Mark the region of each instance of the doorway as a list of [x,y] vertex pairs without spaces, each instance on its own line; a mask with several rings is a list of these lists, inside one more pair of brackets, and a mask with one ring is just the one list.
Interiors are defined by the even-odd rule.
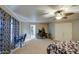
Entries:
[[34,24],[30,25],[30,27],[31,39],[35,39],[36,37],[36,25],[32,25]]

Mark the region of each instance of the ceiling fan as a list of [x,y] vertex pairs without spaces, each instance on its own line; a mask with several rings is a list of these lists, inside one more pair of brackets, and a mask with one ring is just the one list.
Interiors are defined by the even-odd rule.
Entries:
[[76,13],[72,12],[66,12],[63,10],[57,10],[55,13],[56,18],[57,17],[61,17],[58,19],[66,19],[70,16]]
[[[66,19],[70,16],[76,13],[72,12],[68,12],[63,9],[59,9],[61,10],[57,10],[53,12],[45,12],[45,10],[41,10],[39,11],[39,15],[44,16],[46,16],[47,14],[48,18],[52,18],[55,17],[57,19]],[[53,14],[54,14],[54,15],[53,16]]]

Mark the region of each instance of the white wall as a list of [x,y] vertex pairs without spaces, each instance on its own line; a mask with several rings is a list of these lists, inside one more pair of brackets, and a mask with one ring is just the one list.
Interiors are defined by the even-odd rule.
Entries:
[[[37,24],[36,28],[37,26],[37,32],[38,30],[39,29],[43,27],[45,27],[47,33],[51,33],[53,38],[54,36],[55,38],[55,23],[44,24],[38,23],[40,24],[36,23]],[[79,40],[79,20],[75,20],[77,21],[73,21],[72,24],[72,39],[75,40]],[[30,24],[32,23],[20,22],[20,34],[22,34],[27,33],[27,37],[25,38],[29,39],[30,37]]]
[[27,39],[26,42],[29,38],[30,41],[30,23],[22,22],[20,22],[20,35],[27,33],[25,34],[27,34],[26,39]]
[[49,33],[51,34],[52,38],[55,37],[55,23],[51,22],[53,23],[49,23],[48,28]]

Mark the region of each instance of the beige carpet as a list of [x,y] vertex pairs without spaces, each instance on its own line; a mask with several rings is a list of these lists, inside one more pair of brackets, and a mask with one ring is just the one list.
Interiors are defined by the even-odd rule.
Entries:
[[16,49],[13,53],[14,54],[46,54],[46,49],[48,45],[53,41],[49,39],[34,39],[32,40],[31,40],[27,42],[26,43],[24,47]]

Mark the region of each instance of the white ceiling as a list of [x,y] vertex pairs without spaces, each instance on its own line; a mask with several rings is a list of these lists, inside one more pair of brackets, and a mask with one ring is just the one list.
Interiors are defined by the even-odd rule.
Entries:
[[[42,23],[46,22],[44,23],[53,22],[55,20],[54,13],[55,12],[60,9],[63,8],[68,12],[72,12],[77,13],[78,16],[73,15],[72,17],[71,15],[69,19],[78,19],[79,17],[79,13],[78,15],[79,11],[79,6],[73,5],[74,6],[70,5],[71,6],[67,5],[63,6],[64,5],[6,5],[6,6],[11,12],[12,10],[12,14],[13,13],[18,17],[20,21],[29,22],[38,22],[36,23],[40,22]],[[44,15],[41,15],[45,13],[48,13]]]

